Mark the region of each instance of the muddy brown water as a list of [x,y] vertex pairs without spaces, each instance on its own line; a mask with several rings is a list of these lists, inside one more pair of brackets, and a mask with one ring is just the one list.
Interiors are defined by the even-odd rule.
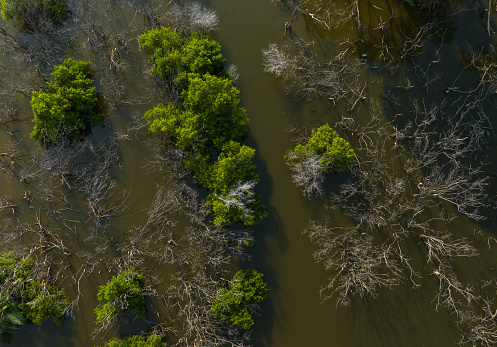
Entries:
[[[252,267],[265,274],[269,289],[269,299],[262,305],[262,315],[256,318],[252,341],[253,346],[452,346],[461,339],[453,314],[443,308],[435,309],[434,298],[438,284],[427,268],[420,281],[421,287],[414,289],[407,280],[392,289],[379,289],[377,297],[354,297],[349,307],[339,307],[333,299],[322,302],[318,290],[332,274],[313,262],[312,253],[315,247],[302,233],[310,219],[321,219],[328,214],[335,225],[348,224],[348,218],[338,213],[331,214],[324,206],[328,199],[309,200],[295,187],[283,159],[284,153],[295,145],[287,128],[291,124],[314,126],[327,122],[336,122],[344,110],[318,98],[310,101],[286,94],[284,82],[263,71],[262,51],[271,43],[283,43],[284,23],[289,20],[289,12],[264,0],[207,0],[203,3],[219,15],[219,29],[213,36],[219,41],[228,62],[237,66],[240,73],[238,84],[243,105],[250,120],[249,136],[245,143],[257,149],[255,159],[261,179],[257,189],[270,214],[262,225],[253,228],[256,242],[250,252],[253,258],[241,267]],[[368,99],[382,99],[391,89],[401,103],[384,112],[392,119],[393,113],[408,113],[413,99],[437,100],[458,76],[469,52],[475,52],[484,44],[492,43],[495,37],[487,34],[485,4],[467,1],[459,14],[438,19],[447,33],[443,45],[437,37],[425,43],[427,53],[419,56],[417,62],[425,67],[439,56],[442,60],[429,71],[430,77],[441,75],[432,89],[416,87],[408,92],[391,86],[405,85],[417,77],[407,62],[392,68],[377,58],[376,39],[367,35],[359,35],[355,24],[349,23],[334,30],[324,30],[299,15],[293,23],[293,29],[325,52],[336,50],[342,40],[365,40],[358,50],[368,61],[368,69],[362,77],[367,84]],[[161,94],[146,75],[145,54],[139,50],[135,39],[150,25],[142,14],[135,16],[133,7],[106,0],[98,4],[89,1],[80,3],[83,13],[89,5],[97,18],[102,18],[101,31],[107,35],[110,48],[89,51],[85,35],[75,32],[72,45],[59,47],[63,55],[93,60],[97,89],[103,96],[102,104],[108,116],[106,128],[95,128],[91,140],[100,141],[116,130],[123,130],[136,113],[141,114],[161,100]],[[116,245],[141,222],[159,184],[166,186],[170,183],[167,173],[144,170],[153,150],[145,143],[149,134],[142,130],[140,139],[134,136],[119,142],[119,166],[112,169],[111,174],[121,188],[128,192],[128,209],[113,218],[110,229],[95,239],[84,225],[89,221],[81,216],[72,247],[81,247],[81,251],[110,259],[118,254]],[[13,165],[3,155],[1,194],[18,200],[22,207],[13,222],[33,222],[30,210],[22,196],[29,193],[36,202],[41,183],[19,181],[20,170],[29,167],[29,155],[38,148],[29,137],[30,127],[29,91],[42,85],[39,75],[30,71],[31,62],[9,53],[2,55],[2,98],[7,102],[13,100],[19,112],[4,127],[0,140],[3,150],[15,142],[20,156]],[[91,337],[95,326],[93,309],[97,305],[96,294],[99,286],[109,279],[109,267],[101,263],[80,283],[82,295],[73,319],[68,318],[60,328],[49,321],[40,326],[25,326],[13,336],[3,336],[0,345],[17,346],[91,346],[105,344],[104,336]],[[383,20],[393,13],[399,25],[412,28],[402,33],[393,33],[393,38],[400,38],[424,20],[399,0],[375,2],[376,10],[367,1],[361,8],[364,33],[375,27],[380,16]],[[474,239],[481,251],[481,257],[458,263],[458,270],[464,277],[475,281],[490,278],[497,260],[494,250],[480,239]],[[481,224],[459,215],[457,224],[451,225],[456,233],[473,237],[476,227],[491,235],[495,232],[495,209],[490,208],[484,211],[488,218]],[[110,65],[114,50],[127,65],[124,70],[112,69],[111,76],[98,70]],[[496,192],[495,164],[490,163],[483,168],[490,177],[488,192],[492,196]],[[482,153],[491,163],[495,155],[495,136],[489,131],[487,146]],[[3,251],[36,241],[36,237],[28,235],[5,244]],[[140,333],[143,323],[124,322],[119,333]],[[367,123],[368,114],[365,105],[347,113]],[[472,89],[474,74],[462,75],[458,85]],[[9,93],[16,78],[22,81],[19,92],[13,97]],[[17,37],[22,37],[11,25],[2,21],[0,25]],[[491,97],[488,101],[488,114],[493,117],[495,110]],[[75,204],[83,204],[78,194],[68,197]],[[78,261],[71,265],[76,269],[86,265]],[[118,40],[129,42],[125,48],[119,46]],[[345,182],[347,175],[336,178],[336,182]],[[60,62],[63,56],[57,56],[49,63]],[[160,272],[166,276],[167,268],[158,266]],[[98,43],[98,31],[92,38]],[[12,220],[12,216],[5,214],[3,218]],[[109,95],[122,88],[122,93]],[[417,245],[412,245],[415,258]],[[155,268],[155,264],[146,264],[148,268]],[[109,40],[110,32],[117,35]]]

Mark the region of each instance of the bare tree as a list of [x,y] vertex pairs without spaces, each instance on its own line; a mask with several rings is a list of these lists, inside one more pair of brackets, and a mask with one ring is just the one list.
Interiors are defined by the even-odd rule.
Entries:
[[292,33],[288,43],[288,47],[284,50],[275,44],[270,44],[268,49],[263,51],[265,71],[273,73],[284,80],[288,85],[287,89],[305,98],[310,98],[318,96],[323,96],[335,103],[344,98],[350,109],[354,109],[358,102],[365,99],[364,91],[365,87],[359,79],[364,69],[364,63],[360,60],[351,58],[346,50],[339,52],[331,60],[322,62],[315,56],[310,43],[303,41]]
[[301,188],[304,195],[309,197],[316,196],[322,196],[324,192],[323,184],[326,176],[326,171],[327,167],[323,163],[320,155],[310,155],[296,165],[290,167],[293,182],[300,188]]
[[185,2],[181,4],[173,3],[164,15],[167,26],[175,28],[179,31],[186,34],[199,33],[204,33],[204,34],[212,32],[216,30],[218,25],[218,19],[217,14],[213,11],[196,2]]

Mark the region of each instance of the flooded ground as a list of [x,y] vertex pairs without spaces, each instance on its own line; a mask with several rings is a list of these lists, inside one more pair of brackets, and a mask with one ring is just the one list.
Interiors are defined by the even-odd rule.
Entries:
[[[483,119],[480,127],[466,128],[467,137],[481,142],[479,149],[461,157],[458,163],[483,169],[471,179],[487,178],[485,192],[489,198],[479,212],[485,219],[475,220],[446,200],[422,210],[422,222],[431,228],[469,239],[480,254],[475,257],[452,257],[451,264],[460,281],[478,287],[495,277],[495,202],[491,199],[496,191],[495,142],[494,70],[495,8],[488,19],[488,3],[465,0],[438,12],[411,7],[400,0],[361,2],[360,7],[347,7],[356,2],[344,1],[335,5],[352,16],[339,25],[319,22],[317,8],[328,6],[324,1],[304,1],[291,22],[293,8],[261,0],[207,0],[202,2],[219,15],[219,26],[213,37],[221,43],[226,60],[238,67],[240,98],[251,122],[246,143],[256,149],[255,159],[261,179],[257,189],[270,216],[260,225],[252,228],[256,244],[249,252],[253,259],[225,266],[258,269],[269,286],[269,299],[262,305],[262,315],[256,318],[251,341],[252,346],[453,346],[462,339],[456,312],[436,302],[441,283],[433,273],[438,265],[427,260],[422,238],[414,237],[401,244],[418,274],[412,282],[405,268],[393,288],[378,287],[374,295],[351,296],[350,306],[339,306],[336,295],[325,301],[318,291],[336,274],[313,260],[313,252],[320,248],[303,233],[311,221],[328,220],[329,225],[347,228],[357,223],[342,209],[334,209],[329,193],[338,193],[340,186],[355,177],[350,174],[336,175],[327,179],[325,196],[307,199],[296,186],[282,156],[295,145],[290,127],[313,127],[350,118],[365,127],[375,111],[380,115],[375,125],[382,124],[388,134],[423,119],[426,109],[441,104],[449,115],[471,109],[471,120]],[[122,261],[129,259],[137,226],[145,224],[147,211],[159,187],[173,187],[171,170],[154,161],[158,144],[138,120],[146,111],[168,96],[147,74],[146,56],[135,39],[149,28],[160,4],[137,1],[123,2],[109,1],[72,3],[73,15],[61,33],[49,37],[20,33],[11,23],[0,22],[3,29],[0,79],[3,113],[0,146],[3,152],[0,197],[14,201],[17,208],[1,210],[5,231],[1,251],[32,249],[45,252],[40,241],[39,224],[52,226],[65,245],[50,255],[69,280],[60,282],[74,300],[78,288],[81,295],[73,313],[60,328],[47,321],[41,327],[26,326],[13,336],[2,336],[0,344],[12,346],[100,346],[114,334],[138,333],[147,328],[147,321],[122,321],[120,327],[94,337],[96,293]],[[40,148],[29,137],[32,115],[29,103],[31,90],[39,90],[53,65],[68,57],[91,60],[101,104],[107,115],[105,128],[95,128],[89,140],[115,148],[115,157],[104,169],[107,182],[116,182],[105,195],[104,206],[117,212],[108,218],[97,218],[88,211],[88,196],[54,176],[40,174],[30,180],[27,172],[38,172],[32,157]],[[264,71],[264,52],[272,42],[283,47],[297,37],[307,41],[322,65],[346,49],[350,65],[361,63],[354,84],[359,90],[334,102],[328,95],[304,94],[284,80]],[[165,280],[156,287],[166,292],[169,275],[174,271],[163,259],[149,254],[165,252],[151,235],[141,240],[151,252],[143,255],[141,271]],[[414,157],[407,141],[396,149],[389,141],[382,158],[398,177],[404,177],[405,162]],[[147,302],[151,322],[164,321],[176,331],[167,336],[170,344],[181,343],[181,323],[154,299]],[[442,134],[456,122],[449,117],[447,121],[431,125],[424,134]],[[357,148],[363,145],[357,133],[346,128],[338,132]],[[433,220],[442,214],[456,217],[449,223]],[[375,132],[371,136],[372,143],[378,143],[381,133]],[[419,172],[428,177],[431,167],[425,166]],[[91,155],[81,158],[81,162],[94,160]],[[186,217],[176,215],[180,226]],[[25,233],[15,229],[26,224]],[[478,107],[467,106],[476,100]]]

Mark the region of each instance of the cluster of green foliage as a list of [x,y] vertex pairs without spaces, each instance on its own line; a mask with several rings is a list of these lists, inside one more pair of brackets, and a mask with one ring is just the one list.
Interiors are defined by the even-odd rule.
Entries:
[[14,19],[22,22],[27,14],[36,15],[35,11],[42,12],[47,11],[50,18],[54,24],[59,24],[68,18],[68,10],[66,0],[0,0],[0,14],[4,20],[10,20]]
[[21,325],[27,321],[40,325],[48,318],[53,318],[54,322],[58,325],[62,324],[64,317],[64,312],[66,308],[70,303],[64,291],[49,283],[48,274],[43,275],[32,257],[29,256],[24,258],[16,259],[10,252],[0,257],[0,333],[7,332],[12,333]]
[[56,66],[52,76],[53,80],[48,85],[47,92],[33,92],[31,104],[34,115],[34,126],[31,137],[46,146],[57,143],[63,140],[81,140],[91,131],[91,127],[95,125],[103,125],[103,115],[97,112],[97,96],[95,92],[95,87],[91,87],[93,81],[90,77],[90,61],[79,61],[68,58],[61,65]]
[[176,31],[166,27],[150,30],[139,37],[139,43],[150,51],[150,61],[153,65],[150,72],[154,76],[174,79],[182,89],[187,87],[189,76],[194,75],[198,75],[202,76],[206,74],[218,77],[229,77],[225,68],[225,60],[222,56],[221,51],[221,47],[218,42],[201,35],[195,35],[184,38]]
[[96,307],[94,311],[97,317],[97,321],[103,324],[106,324],[112,321],[118,316],[127,311],[134,312],[138,317],[142,317],[146,315],[145,299],[141,284],[139,280],[143,275],[138,273],[132,266],[130,268],[120,271],[118,275],[113,277],[106,284],[101,286],[97,295],[97,299],[104,304],[100,307]]
[[[252,160],[255,153],[254,149],[234,141],[230,141],[224,145],[216,161],[205,170],[201,171],[202,176],[195,176],[210,192],[207,198],[207,207],[211,210],[214,217],[214,223],[219,226],[229,224],[230,221],[240,222],[248,226],[260,223],[267,215],[259,197],[254,194],[251,199],[247,196],[248,192],[233,191],[236,186],[244,182],[258,182],[259,178],[255,171],[256,167]],[[246,200],[246,208],[248,212],[243,210],[237,204],[229,205],[225,202],[231,199],[236,199],[240,202]],[[237,192],[237,196],[233,196],[235,192]]]
[[[244,182],[257,182],[258,178],[252,161],[254,150],[239,143],[247,133],[248,119],[244,108],[240,107],[239,91],[233,84],[230,74],[226,72],[225,63],[219,43],[201,35],[196,35],[184,38],[174,30],[169,28],[153,29],[139,37],[140,45],[150,50],[151,74],[163,78],[172,80],[176,83],[182,99],[182,105],[161,104],[146,112],[149,128],[153,132],[159,131],[164,132],[180,147],[188,152],[184,164],[202,186],[209,189],[208,205],[209,211],[214,217],[214,223],[219,226],[226,225],[233,221],[253,225],[263,220],[267,215],[259,197],[251,192],[238,192],[232,195],[228,193]],[[208,149],[213,146],[217,153],[216,162]],[[234,202],[227,205],[227,201]]]
[[252,305],[260,304],[266,299],[268,290],[266,285],[262,279],[263,275],[255,270],[249,269],[238,271],[234,276],[228,288],[220,288],[214,299],[211,309],[216,318],[226,323],[231,323],[243,329],[249,329],[254,323],[252,316],[248,309]]
[[167,347],[166,343],[162,342],[162,337],[156,334],[152,334],[146,338],[139,335],[135,335],[127,337],[120,339],[115,338],[106,343],[105,347]]
[[348,170],[355,156],[355,154],[349,143],[338,135],[327,123],[322,126],[312,130],[312,134],[308,141],[305,145],[299,144],[293,150],[288,152],[285,156],[288,166],[292,167],[297,165],[310,156],[315,156],[319,157],[319,161],[322,166],[322,170],[326,172],[333,172],[342,173]]
[[147,111],[145,115],[149,120],[149,127],[151,131],[164,131],[174,139],[177,145],[184,148],[206,146],[212,143],[215,148],[220,149],[229,141],[240,141],[246,133],[248,122],[244,109],[238,106],[240,102],[238,89],[233,86],[230,78],[221,78],[208,74],[202,75],[196,75],[190,74],[189,87],[182,92],[183,104],[181,108],[172,104],[164,105],[160,104],[151,110]]

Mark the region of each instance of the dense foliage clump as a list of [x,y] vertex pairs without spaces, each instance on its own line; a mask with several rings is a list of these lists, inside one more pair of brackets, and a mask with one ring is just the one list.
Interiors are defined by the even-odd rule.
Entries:
[[237,222],[241,222],[246,225],[254,225],[259,223],[268,215],[260,201],[260,197],[253,192],[253,188],[259,180],[259,176],[255,173],[256,165],[251,161],[256,151],[252,148],[232,141],[225,144],[215,163],[210,165],[208,169],[203,171],[208,173],[205,178],[198,179],[203,185],[209,189],[210,193],[207,199],[207,205],[213,213],[214,217],[214,223],[217,225],[224,225],[229,224],[230,220]]
[[111,322],[126,311],[134,312],[137,316],[142,317],[146,315],[145,299],[141,284],[139,280],[143,275],[138,273],[132,266],[129,269],[123,270],[116,276],[112,277],[110,281],[100,287],[97,297],[98,300],[104,304],[100,307],[96,307],[94,311],[97,317],[97,321],[103,324]]
[[46,146],[66,140],[81,140],[91,131],[91,127],[95,125],[103,125],[103,115],[97,112],[97,96],[95,92],[95,87],[91,87],[93,80],[89,77],[91,61],[78,61],[68,58],[62,65],[56,66],[52,76],[53,80],[49,84],[46,92],[39,92],[33,91],[33,96],[31,102],[35,123],[31,137]]
[[26,322],[29,322],[40,325],[48,318],[53,318],[54,322],[58,325],[62,324],[64,317],[64,312],[70,303],[64,291],[59,289],[50,281],[49,274],[38,266],[32,257],[16,258],[12,254],[8,253],[0,257],[0,333],[6,332],[10,333],[15,331],[18,327]]
[[195,35],[184,38],[176,31],[166,27],[157,29],[153,29],[140,36],[139,41],[141,45],[150,51],[150,61],[153,65],[150,72],[153,76],[164,78],[171,78],[175,80],[183,87],[187,87],[186,82],[190,74],[197,74],[202,76],[206,74],[219,77],[228,77],[225,67],[225,60],[222,56],[219,43],[201,35]]
[[231,323],[238,326],[243,329],[249,329],[254,323],[249,309],[263,302],[267,297],[267,285],[262,281],[263,274],[251,269],[238,271],[234,276],[228,288],[221,288],[215,297],[212,306],[212,311],[217,318],[226,323]]
[[55,24],[59,24],[63,21],[68,18],[68,10],[66,0],[0,0],[0,14],[4,20],[12,20],[14,19],[28,24],[33,20],[49,20]]
[[135,335],[118,339],[116,338],[109,341],[104,347],[167,347],[166,343],[162,342],[162,338],[160,335],[152,334],[146,338],[139,335]]
[[347,171],[355,156],[355,154],[349,143],[338,135],[328,124],[326,124],[316,129],[312,129],[312,134],[305,145],[300,144],[286,154],[287,165],[291,167],[297,165],[304,160],[311,156],[317,156],[319,162],[322,166],[322,171],[342,173]]
[[173,82],[177,89],[181,98],[181,104],[160,104],[145,114],[150,130],[165,132],[176,145],[187,152],[184,164],[201,185],[209,190],[207,206],[217,226],[227,225],[231,222],[241,222],[246,225],[253,225],[262,221],[267,215],[258,195],[252,191],[259,177],[255,172],[255,166],[252,161],[255,151],[251,148],[240,143],[246,135],[249,122],[244,108],[240,107],[239,91],[233,84],[230,74],[226,72],[225,63],[219,43],[201,35],[183,37],[177,32],[169,28],[162,28],[149,31],[140,37],[140,44],[150,50],[151,74]]
[[355,158],[355,154],[349,143],[338,135],[328,124],[326,124],[316,129],[312,129],[312,136],[308,139],[306,144],[299,144],[292,150],[287,152],[285,156],[286,162],[292,171],[292,176],[293,180],[303,191],[305,195],[322,195],[322,184],[326,174],[331,172],[342,173],[348,171],[351,164]]
[[213,76],[208,73],[204,75],[190,75],[189,87],[182,92],[183,102],[183,107],[176,106],[171,104],[165,105],[160,104],[153,109],[148,111],[145,115],[149,120],[149,127],[151,131],[164,131],[176,140],[176,144],[181,147],[193,147],[206,146],[211,143],[219,150],[227,141],[240,141],[245,134],[248,121],[244,109],[238,106],[239,102],[239,92],[232,84],[230,79]]

